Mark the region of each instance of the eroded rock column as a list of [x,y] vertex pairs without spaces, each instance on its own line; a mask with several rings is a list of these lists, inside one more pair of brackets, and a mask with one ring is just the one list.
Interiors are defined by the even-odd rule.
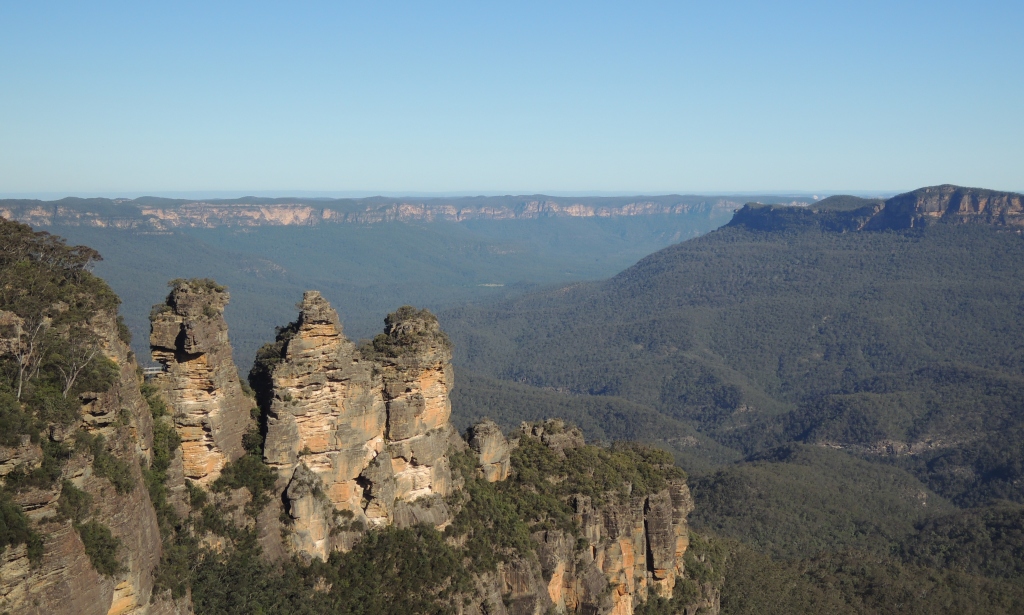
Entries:
[[230,297],[224,288],[209,280],[176,281],[164,304],[155,305],[151,317],[151,348],[153,359],[163,365],[164,371],[153,379],[172,409],[175,426],[181,439],[181,451],[184,476],[204,486],[218,478],[223,467],[243,454],[242,437],[251,423],[252,401],[243,393],[234,362],[223,313]]
[[442,497],[452,491],[452,478],[446,454],[455,434],[450,424],[451,355],[448,341],[429,312],[404,308],[388,316],[386,331],[374,340],[374,345],[359,349],[344,336],[338,315],[318,291],[305,292],[297,320],[280,330],[276,342],[260,349],[252,377],[268,418],[264,460],[279,471],[279,486],[290,521],[286,533],[292,550],[326,559],[331,550],[349,548],[366,527],[396,524],[403,526],[419,523],[444,524],[451,517]]

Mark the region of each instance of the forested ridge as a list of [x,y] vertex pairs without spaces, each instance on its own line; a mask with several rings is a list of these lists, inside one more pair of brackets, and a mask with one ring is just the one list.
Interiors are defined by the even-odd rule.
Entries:
[[[695,502],[686,580],[673,600],[648,600],[637,613],[677,613],[699,587],[719,588],[723,613],[1019,613],[1024,609],[1024,319],[1024,238],[1010,225],[938,223],[895,229],[859,228],[863,217],[877,216],[881,203],[846,197],[804,210],[752,207],[725,228],[652,254],[614,278],[449,310],[439,315],[458,356],[453,419],[461,428],[487,416],[508,427],[556,415],[581,426],[592,441],[640,440],[668,450],[689,474]],[[528,552],[530,532],[575,528],[567,523],[566,498],[577,492],[603,498],[626,482],[642,493],[675,474],[659,451],[629,446],[589,447],[562,460],[528,442],[513,452],[514,479],[497,485],[478,480],[468,461],[454,455],[469,494],[446,537],[428,529],[385,530],[327,562],[266,563],[253,531],[229,522],[217,507],[233,489],[250,491],[244,514],[256,517],[265,505],[270,475],[261,458],[262,434],[246,435],[247,455],[230,465],[209,491],[193,486],[187,496],[193,510],[182,518],[169,506],[164,483],[178,440],[157,397],[143,390],[154,422],[152,457],[141,472],[159,521],[165,549],[156,574],[156,593],[177,598],[190,594],[199,612],[452,612],[469,589],[469,573],[493,570],[504,554]],[[96,571],[107,577],[123,573],[123,546],[95,516],[98,500],[62,479],[61,469],[72,454],[90,460],[91,472],[118,494],[136,489],[139,481],[103,436],[62,434],[78,413],[77,394],[107,388],[114,376],[90,324],[100,314],[111,319],[119,300],[89,269],[99,254],[6,222],[1,287],[5,343],[19,339],[15,353],[6,350],[0,410],[8,446],[31,441],[43,454],[33,470],[7,473],[0,496],[0,548],[27,547],[28,557],[38,559],[44,537],[18,503],[29,489],[61,487],[57,521],[70,521]],[[194,538],[204,534],[220,536],[229,548],[222,551]],[[30,346],[32,326],[44,334],[45,345]],[[112,427],[128,434],[128,418]]]
[[[474,391],[457,398],[457,413],[482,414],[490,407],[514,407],[517,394],[534,395],[581,417],[574,419],[610,440],[631,430],[663,444],[691,474],[696,504],[692,522],[728,553],[722,612],[1020,612],[1019,572],[1024,556],[1024,297],[1024,240],[1013,224],[972,217],[918,221],[907,213],[905,228],[871,228],[886,220],[883,201],[841,196],[805,209],[748,205],[726,227],[655,253],[608,281],[578,284],[503,301],[451,309],[439,315],[455,342],[457,364],[470,372]],[[939,187],[965,201],[1020,196]],[[515,412],[497,412],[496,419],[511,422]],[[635,425],[618,417],[637,416]]]

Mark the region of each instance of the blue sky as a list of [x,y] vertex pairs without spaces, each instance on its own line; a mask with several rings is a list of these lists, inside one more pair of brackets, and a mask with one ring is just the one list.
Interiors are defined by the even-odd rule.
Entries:
[[1024,190],[1024,2],[628,2],[391,3],[295,2],[58,3],[0,1],[0,194],[127,194],[184,192],[633,193],[760,191],[897,191],[946,182],[1012,190]]

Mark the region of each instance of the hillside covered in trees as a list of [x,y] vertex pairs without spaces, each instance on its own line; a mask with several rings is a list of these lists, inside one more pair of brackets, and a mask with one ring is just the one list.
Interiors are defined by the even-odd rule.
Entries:
[[[786,605],[776,612],[816,612],[834,598],[854,612],[887,612],[878,596],[939,596],[963,585],[992,612],[1014,612],[1005,599],[1024,557],[1021,525],[1024,487],[1024,245],[1020,232],[1020,195],[942,186],[878,201],[839,196],[803,209],[748,204],[724,228],[655,253],[608,281],[577,284],[510,300],[449,310],[440,316],[455,341],[456,361],[480,385],[456,398],[456,410],[469,416],[515,405],[515,395],[532,395],[583,417],[577,420],[608,439],[637,427],[669,450],[694,477],[694,526],[735,545],[723,597],[723,612],[764,612],[770,602]],[[799,605],[757,588],[792,581],[808,591]],[[921,602],[924,613],[950,608],[938,600]],[[636,427],[620,417],[638,416]]]

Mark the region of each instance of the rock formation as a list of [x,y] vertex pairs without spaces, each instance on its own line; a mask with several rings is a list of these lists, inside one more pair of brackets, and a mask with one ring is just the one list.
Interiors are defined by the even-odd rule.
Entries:
[[960,223],[979,222],[989,224],[1017,226],[1024,226],[1024,195],[976,188],[967,188],[951,185],[941,185],[923,188],[896,196],[886,201],[885,210],[874,225],[880,228],[909,228],[937,221]]
[[165,303],[155,306],[151,315],[151,346],[153,359],[162,364],[164,372],[156,375],[153,381],[163,394],[172,410],[175,426],[181,439],[180,455],[184,477],[205,486],[215,480],[225,465],[243,454],[242,436],[251,422],[252,401],[243,393],[234,362],[223,313],[230,294],[210,280],[177,280]]
[[287,514],[290,546],[296,551],[325,559],[332,549],[347,548],[365,527],[417,523],[443,524],[450,516],[442,498],[454,488],[446,454],[455,434],[449,422],[451,407],[448,395],[452,385],[449,344],[431,314],[404,308],[388,317],[386,332],[376,339],[374,348],[360,350],[344,336],[338,315],[318,292],[310,291],[304,294],[298,319],[280,332],[277,342],[261,349],[254,372],[259,396],[267,412],[265,461],[277,470]]
[[[482,588],[483,603],[473,605],[466,613],[527,613],[540,615],[547,612],[631,615],[637,605],[655,596],[669,598],[684,573],[684,555],[689,545],[687,516],[694,506],[684,479],[669,480],[668,487],[655,493],[595,504],[590,497],[579,495],[570,498],[574,521],[580,528],[582,536],[579,540],[565,531],[554,529],[534,532],[531,537],[537,546],[537,563],[522,559],[500,565],[496,575],[487,578]],[[520,437],[537,439],[558,453],[585,445],[579,432],[558,420],[550,420],[543,423],[523,424]],[[470,429],[472,450],[498,451],[504,438],[492,423],[484,423]],[[700,588],[706,613],[718,613],[717,597],[712,588]],[[486,597],[495,595],[505,596],[510,606]],[[489,457],[478,452],[483,469],[487,467]]]
[[898,195],[886,200],[851,197],[833,197],[806,207],[794,207],[749,203],[737,212],[728,226],[741,226],[768,231],[807,227],[833,232],[900,230],[940,223],[955,224],[979,223],[999,226],[1024,227],[1024,195],[1014,193],[946,185],[939,185],[920,189]]
[[504,481],[508,477],[511,469],[510,456],[510,447],[500,428],[492,421],[486,420],[471,427],[469,431],[469,446],[477,454],[481,477],[490,482]]
[[[82,394],[80,418],[71,424],[51,427],[50,437],[63,444],[73,446],[72,433],[86,434],[91,440],[103,436],[103,450],[127,468],[126,488],[118,490],[94,468],[92,452],[83,449],[73,453],[61,472],[67,483],[58,480],[49,488],[32,487],[18,492],[15,497],[42,538],[42,557],[36,564],[31,563],[26,544],[6,548],[0,555],[0,612],[34,615],[154,615],[191,612],[186,602],[176,604],[163,596],[151,602],[154,585],[154,570],[160,560],[161,538],[155,513],[144,485],[140,463],[147,463],[152,445],[152,416],[139,390],[137,366],[126,344],[119,339],[113,314],[101,314],[90,323],[99,336],[103,356],[117,366],[117,378],[106,392]],[[87,494],[91,501],[88,518],[106,526],[120,545],[116,555],[121,572],[107,576],[94,569],[74,521],[57,513],[66,484]],[[32,443],[26,436],[18,447],[0,447],[0,474],[6,476],[17,467],[37,467],[44,455],[39,443]]]
[[[98,305],[52,326],[55,362],[82,350],[94,369],[73,388],[53,389],[53,381],[36,384],[24,400],[2,391],[0,411],[11,431],[0,435],[0,477],[4,534],[0,549],[0,614],[189,615],[193,591],[207,600],[225,571],[206,576],[217,557],[279,558],[283,567],[298,565],[287,556],[328,559],[332,551],[351,549],[371,528],[423,526],[452,530],[440,535],[421,527],[391,536],[426,536],[456,556],[448,561],[452,605],[465,614],[576,612],[627,615],[647,596],[670,596],[683,569],[689,496],[680,474],[655,450],[615,459],[628,465],[639,458],[659,479],[631,497],[632,486],[617,480],[606,498],[572,464],[575,454],[612,455],[586,446],[580,431],[556,420],[528,426],[511,442],[492,421],[471,427],[468,446],[450,426],[451,346],[433,314],[406,306],[387,316],[384,333],[359,348],[344,337],[338,315],[318,292],[305,293],[297,320],[279,331],[276,342],[261,349],[251,375],[261,407],[262,443],[250,429],[252,404],[237,377],[223,313],[229,295],[210,280],[175,281],[166,302],[153,309],[151,343],[154,358],[164,366],[146,387],[116,316],[117,300],[99,280],[76,270],[77,298],[93,292]],[[25,348],[24,328],[33,313],[19,303],[20,313],[0,309],[0,358],[10,365]],[[545,463],[534,468],[534,483],[518,483],[512,458],[524,439]],[[546,493],[541,518],[519,508],[517,495]],[[573,477],[572,491],[544,491],[563,477],[546,472],[559,461]],[[493,554],[491,541],[511,537],[498,558],[473,568],[462,558]],[[52,313],[35,328],[49,326],[70,309],[64,299],[43,303]],[[332,591],[318,583],[311,592]],[[61,361],[61,376],[73,368]]]

